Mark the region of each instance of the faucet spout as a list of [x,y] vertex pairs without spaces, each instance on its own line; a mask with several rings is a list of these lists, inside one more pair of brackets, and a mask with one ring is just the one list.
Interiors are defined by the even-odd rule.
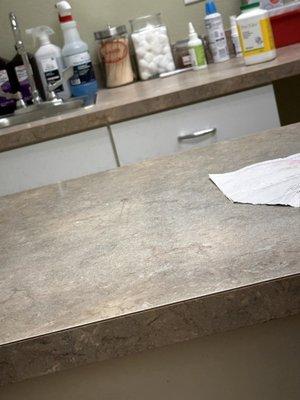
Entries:
[[19,54],[22,58],[22,60],[28,76],[29,86],[30,84],[34,104],[38,104],[42,102],[42,100],[37,89],[34,78],[33,72],[28,56],[24,43],[22,39],[21,33],[16,16],[12,11],[9,15],[10,22],[14,37],[16,49]]

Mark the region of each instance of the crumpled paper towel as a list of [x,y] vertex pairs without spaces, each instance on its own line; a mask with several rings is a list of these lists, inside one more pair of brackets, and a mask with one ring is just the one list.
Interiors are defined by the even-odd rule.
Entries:
[[234,202],[255,204],[284,205],[295,207],[300,207],[300,153],[285,158],[281,158],[267,161],[251,165],[233,172],[221,174],[210,174],[209,177],[227,197]]

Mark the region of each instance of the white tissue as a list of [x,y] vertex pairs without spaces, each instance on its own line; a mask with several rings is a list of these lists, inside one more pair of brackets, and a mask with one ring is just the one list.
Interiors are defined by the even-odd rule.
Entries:
[[300,153],[288,157],[271,160],[251,165],[237,171],[223,174],[213,174],[209,175],[210,178],[227,197],[234,202],[256,204],[283,205],[288,205],[294,207],[300,207]]

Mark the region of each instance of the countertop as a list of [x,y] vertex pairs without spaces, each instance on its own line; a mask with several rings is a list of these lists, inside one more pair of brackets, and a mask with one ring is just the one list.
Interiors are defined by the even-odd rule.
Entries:
[[229,330],[295,314],[300,312],[300,210],[287,207],[232,204],[208,178],[208,174],[227,172],[257,162],[300,152],[300,123],[239,139],[215,144],[203,149],[196,149],[177,155],[166,157],[0,198],[0,384],[5,384],[89,363]]
[[185,73],[167,78],[141,82],[118,88],[100,91],[98,97],[98,104],[85,109],[81,109],[70,113],[0,130],[0,152],[68,135],[143,116],[194,103],[269,84],[275,81],[300,74],[300,44],[278,49],[278,56],[276,60],[252,66],[245,66],[242,58],[236,58],[223,63],[209,65],[207,70]]

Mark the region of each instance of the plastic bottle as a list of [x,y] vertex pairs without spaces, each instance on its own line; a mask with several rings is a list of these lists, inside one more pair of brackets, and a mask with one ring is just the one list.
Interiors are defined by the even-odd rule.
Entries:
[[[35,52],[35,57],[39,70],[42,81],[44,91],[48,96],[48,86],[55,83],[63,77],[63,71],[64,67],[61,49],[57,46],[51,43],[49,38],[54,32],[52,29],[46,26],[40,26],[35,28],[27,29],[26,33],[32,36],[35,43],[37,39],[40,45],[39,49]],[[62,85],[55,90],[57,97],[61,98],[65,100],[71,97],[71,94],[68,81],[64,81]]]
[[250,65],[268,61],[276,58],[276,53],[272,29],[267,10],[263,10],[259,8],[259,2],[254,3],[241,6],[242,14],[236,19],[245,62],[246,65]]
[[[0,86],[1,90],[5,92],[11,93],[13,92],[8,73],[8,61],[0,57]],[[15,100],[5,98],[0,96],[0,115],[4,115],[9,114],[14,112],[16,107],[16,103]]]
[[236,16],[234,15],[235,16],[230,16],[231,30],[231,37],[235,52],[236,56],[239,57],[243,55],[239,37],[237,25],[236,20]]
[[191,58],[193,70],[199,70],[204,68],[208,66],[207,65],[204,48],[202,40],[198,37],[197,33],[194,28],[193,24],[190,21],[189,26],[189,39],[188,43],[189,53]]
[[73,66],[74,68],[74,75],[70,80],[71,92],[74,97],[83,96],[95,96],[98,89],[97,83],[92,65],[91,58],[89,53],[87,44],[81,40],[77,27],[77,23],[73,19],[71,5],[66,1],[61,1],[56,4],[56,6],[59,12],[59,18],[61,27],[64,37],[64,46],[62,50],[62,54],[66,67]]
[[[29,84],[28,77],[25,67],[22,60],[22,57],[17,53],[14,57],[8,64],[8,72],[13,92],[20,91],[24,100],[28,104],[32,104],[32,98],[31,89]],[[28,54],[29,59],[33,72],[36,84],[40,93],[44,98],[43,87],[36,62],[32,54]]]
[[225,61],[229,60],[229,53],[225,33],[221,14],[217,12],[217,9],[214,1],[207,0],[205,6],[206,15],[205,20],[205,25],[208,37],[209,45],[213,57],[213,61],[216,63]]

